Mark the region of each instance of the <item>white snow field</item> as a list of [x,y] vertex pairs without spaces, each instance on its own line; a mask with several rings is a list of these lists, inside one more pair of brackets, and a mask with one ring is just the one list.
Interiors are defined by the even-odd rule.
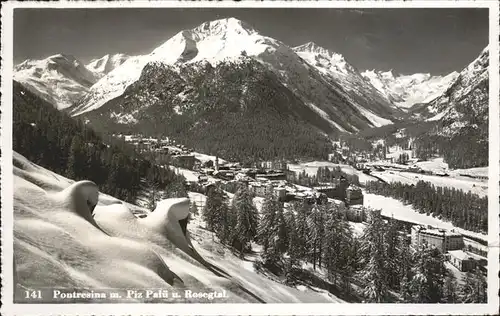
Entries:
[[488,179],[488,167],[476,167],[478,168],[462,169],[456,169],[451,171],[452,174],[462,176],[476,177],[480,177],[484,179]]
[[[203,164],[204,163],[210,160],[214,162],[215,164],[216,156],[209,155],[201,153],[196,152],[192,152],[196,159],[200,160]],[[223,164],[228,162],[227,161],[219,157],[218,156],[218,160],[219,164]]]
[[396,219],[412,222],[416,224],[429,225],[449,230],[454,229],[459,232],[467,235],[479,238],[486,241],[488,240],[488,235],[474,232],[453,226],[452,222],[447,222],[437,218],[420,213],[414,209],[412,205],[407,205],[395,199],[374,194],[367,193],[364,190],[364,200],[363,204],[365,207],[369,207],[373,209],[381,209],[384,216],[394,217]]
[[448,163],[444,162],[444,158],[440,157],[441,158],[435,158],[428,161],[415,162],[417,163],[413,164],[417,166],[420,168],[425,171],[436,172],[448,172],[449,168]]
[[[179,221],[188,215],[188,199],[170,199],[159,202],[154,212],[126,203],[107,195],[98,193],[96,185],[89,181],[75,182],[47,170],[32,163],[19,154],[14,153],[14,241],[15,279],[20,289],[55,287],[68,289],[85,288],[89,290],[109,288],[152,288],[203,291],[226,290],[227,298],[220,302],[344,302],[334,296],[306,288],[304,291],[281,284],[249,269],[249,261],[241,260],[212,238],[212,233],[200,228],[203,224],[198,217],[189,224],[184,234]],[[211,302],[205,299],[184,298],[186,302]],[[146,218],[138,218],[133,214],[146,214]]]
[[185,177],[187,181],[197,181],[198,179],[198,173],[195,172],[191,170],[173,166],[170,166],[171,169],[175,170],[176,173],[181,174]]
[[102,57],[97,59],[93,59],[91,62],[86,65],[86,68],[92,72],[96,77],[100,78],[113,70],[121,65],[131,57],[124,54],[117,54],[111,55],[107,54]]
[[354,174],[358,176],[360,183],[365,183],[368,181],[376,181],[376,178],[369,176],[358,170],[349,165],[341,164],[336,164],[331,162],[325,161],[314,161],[310,162],[306,162],[298,164],[288,164],[289,170],[293,171],[298,174],[304,171],[310,176],[317,174],[317,170],[321,167],[327,167],[332,170],[335,167],[340,167],[342,171],[348,174],[354,175]]
[[388,182],[399,182],[407,184],[415,184],[420,180],[432,183],[434,186],[460,189],[466,192],[469,191],[483,197],[488,195],[488,182],[465,177],[456,177],[452,176],[446,177],[431,175],[419,174],[407,172],[389,171],[385,171],[383,172],[372,172],[372,174]]
[[373,70],[368,70],[361,73],[380,93],[390,99],[397,105],[403,108],[409,108],[416,104],[429,102],[440,96],[456,79],[459,75],[456,71],[444,76],[434,76],[424,73],[419,73],[408,75],[394,75],[392,70],[386,72]]

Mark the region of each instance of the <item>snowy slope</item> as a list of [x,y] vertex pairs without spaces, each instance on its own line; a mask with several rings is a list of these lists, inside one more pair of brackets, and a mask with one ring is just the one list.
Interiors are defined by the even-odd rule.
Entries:
[[365,183],[368,181],[374,181],[377,179],[370,176],[356,169],[349,165],[343,164],[337,164],[327,161],[313,161],[311,162],[306,162],[298,164],[288,164],[289,170],[293,171],[298,174],[298,173],[305,172],[310,176],[317,175],[317,172],[320,167],[326,167],[330,169],[337,167],[341,168],[342,172],[353,175],[357,175],[360,183]]
[[382,196],[374,194],[371,194],[364,192],[364,200],[363,205],[374,209],[381,209],[384,216],[395,217],[393,218],[424,225],[429,225],[450,230],[454,229],[464,234],[476,237],[486,241],[489,237],[487,235],[462,229],[463,228],[454,227],[453,224],[417,211],[410,205],[406,205],[399,201],[392,198]]
[[489,50],[486,46],[477,58],[464,68],[456,79],[440,96],[429,102],[416,105],[409,109],[410,114],[428,122],[434,126],[416,138],[415,142],[417,146],[435,146],[451,168],[465,168],[484,167],[488,165],[488,158],[489,120],[488,116],[489,108],[489,78],[488,74],[489,58]]
[[[142,69],[149,61],[148,56],[136,56],[130,58],[119,67],[116,68],[98,81],[92,86],[88,92],[80,101],[78,106],[71,109],[72,115],[78,115],[87,111],[91,111],[98,108],[108,101],[121,95],[128,86],[139,79]],[[81,107],[82,102],[85,106]]]
[[97,81],[95,75],[86,68],[82,63],[72,56],[61,54],[57,54],[42,60],[27,60],[19,64],[14,67],[14,79],[39,96],[50,103],[54,104],[59,109],[63,109],[71,106],[74,102],[87,93],[89,88]]
[[123,54],[118,54],[110,55],[108,54],[100,58],[95,59],[86,65],[86,67],[89,71],[93,72],[96,77],[100,78],[107,74],[124,63],[124,62],[130,58],[130,56]]
[[459,75],[449,87],[440,95],[429,103],[426,109],[430,114],[429,120],[440,120],[444,119],[454,121],[456,126],[450,128],[455,130],[470,122],[464,122],[472,117],[475,122],[483,121],[487,120],[488,110],[488,81],[489,49],[487,46],[477,58],[461,71]]
[[[332,52],[312,42],[311,42],[292,48],[297,54],[313,67],[319,71],[328,81],[332,81],[341,85],[347,93],[347,96],[355,96],[368,102],[373,106],[377,105],[382,108],[387,107],[394,107],[390,100],[379,91],[367,80],[366,80],[356,68],[346,61],[346,59],[340,54]],[[376,127],[393,123],[391,121],[377,116],[367,109],[357,107],[370,121]]]
[[458,72],[453,72],[445,76],[433,76],[427,73],[420,73],[409,75],[394,75],[392,71],[385,71],[368,70],[362,73],[362,76],[369,80],[374,87],[384,96],[402,108],[409,108],[416,104],[429,102],[439,96],[443,91],[447,89],[450,85],[458,76]]
[[401,113],[386,103],[378,103],[350,92],[352,85],[344,85],[344,82],[337,82],[335,77],[328,77],[303,59],[291,48],[276,39],[264,36],[247,24],[234,18],[229,18],[204,23],[194,29],[181,31],[147,55],[132,57],[98,81],[72,111],[72,115],[78,115],[97,109],[112,99],[123,94],[126,88],[138,80],[144,67],[149,63],[161,63],[173,66],[169,68],[179,71],[180,65],[200,65],[198,71],[204,71],[203,63],[208,63],[212,66],[230,62],[236,65],[241,64],[251,59],[259,62],[272,72],[287,88],[298,96],[301,100],[323,116],[336,128],[341,125],[340,129],[351,131],[390,123],[393,118]]
[[413,165],[418,167],[422,170],[424,171],[428,171],[434,173],[445,172],[449,172],[449,167],[447,163],[446,162],[445,163],[443,158],[434,158],[428,161],[422,161],[414,163]]
[[458,189],[466,192],[469,191],[482,197],[487,196],[488,192],[488,182],[464,177],[454,177],[450,176],[446,177],[405,172],[391,171],[386,171],[382,172],[372,172],[371,174],[387,182],[399,182],[410,185],[412,184],[416,185],[418,181],[423,181],[432,183],[435,187],[445,187]]
[[[21,294],[26,289],[50,287],[73,289],[80,288],[92,289],[115,288],[159,288],[171,291],[189,290],[198,291],[226,290],[227,297],[223,301],[187,298],[186,302],[318,302],[343,302],[326,292],[308,289],[304,291],[281,284],[253,271],[246,261],[242,261],[212,238],[212,233],[205,231],[199,218],[190,223],[185,236],[171,233],[176,221],[171,221],[171,216],[186,212],[188,204],[175,202],[171,207],[166,214],[163,201],[153,213],[139,207],[127,204],[105,194],[93,195],[93,185],[88,182],[74,182],[29,162],[21,155],[14,153],[14,253],[16,270],[15,277]],[[191,239],[193,247],[189,252],[179,251],[179,238]],[[83,211],[94,214],[94,219],[84,216]],[[131,214],[148,215],[143,220]],[[98,203],[93,211],[88,208],[94,203]],[[137,297],[136,301],[145,301]]]

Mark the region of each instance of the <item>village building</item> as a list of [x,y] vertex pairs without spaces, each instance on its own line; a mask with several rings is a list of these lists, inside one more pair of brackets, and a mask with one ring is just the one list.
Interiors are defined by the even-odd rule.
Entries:
[[459,250],[464,247],[463,236],[459,233],[453,231],[449,231],[442,229],[437,229],[429,227],[424,227],[420,225],[416,225],[411,227],[411,237],[412,245],[416,250],[425,244],[430,247],[434,247],[438,249],[444,253],[451,250]]
[[194,167],[197,160],[194,155],[176,155],[171,157],[173,165],[180,168],[183,168],[192,170]]
[[219,170],[213,172],[213,176],[219,179],[229,181],[229,180],[233,180],[235,176],[235,174],[233,171],[227,170]]
[[363,221],[365,221],[369,223],[372,220],[373,216],[381,216],[381,209],[378,209],[364,208]]
[[287,170],[287,164],[285,161],[281,160],[277,160],[273,161],[262,161],[257,163],[257,168],[259,168],[267,170],[275,170],[280,171]]
[[281,172],[279,173],[269,173],[257,174],[256,177],[269,180],[286,180],[287,178],[285,173],[281,173]]
[[285,188],[281,186],[276,186],[272,184],[271,182],[263,183],[255,181],[253,182],[249,182],[249,188],[250,192],[259,197],[265,197],[270,193],[280,201],[284,201],[287,193]]
[[346,217],[348,221],[357,222],[362,222],[365,218],[365,211],[363,206],[359,205],[357,205],[347,208],[346,213]]
[[363,205],[364,199],[361,189],[355,186],[349,186],[346,190],[346,196],[345,200],[347,205]]
[[249,185],[250,192],[256,196],[260,197],[264,197],[266,196],[268,191],[269,191],[268,185],[263,184],[259,182],[250,182]]
[[294,194],[294,200],[297,201],[304,202],[310,205],[318,204],[319,205],[327,204],[328,202],[328,197],[324,194],[317,192],[297,192],[295,193]]
[[449,254],[449,262],[459,270],[463,272],[472,271],[476,268],[477,264],[476,260],[471,256],[465,252],[461,250],[453,250],[448,252]]
[[328,161],[335,163],[346,163],[347,159],[347,157],[343,156],[342,153],[338,152],[334,152],[330,154],[328,154]]
[[325,183],[319,186],[314,187],[313,189],[318,192],[325,194],[328,198],[333,199],[340,200],[344,202],[346,201],[346,193],[348,186],[349,188],[349,183],[347,179],[343,177],[339,179],[334,179],[334,183]]

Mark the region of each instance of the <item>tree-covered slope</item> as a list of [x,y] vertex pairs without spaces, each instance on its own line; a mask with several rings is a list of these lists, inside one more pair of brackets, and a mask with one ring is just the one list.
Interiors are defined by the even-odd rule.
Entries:
[[155,166],[138,155],[124,144],[119,144],[110,139],[105,143],[99,135],[86,125],[59,111],[50,104],[28,90],[18,83],[14,81],[13,96],[13,149],[33,162],[60,174],[77,180],[84,179],[91,179],[100,187],[103,192],[114,195],[133,203],[141,187],[141,178],[146,177],[148,173],[157,174],[161,185],[166,186],[183,181],[182,177],[176,175],[173,171]]
[[[160,63],[149,63],[144,69],[139,80],[127,88],[124,94],[108,102],[98,109],[81,115],[99,130],[110,132],[126,132],[169,136],[202,152],[223,156],[229,159],[238,159],[243,160],[250,157],[266,158],[306,156],[324,158],[330,149],[330,143],[324,135],[334,133],[335,129],[322,117],[308,107],[278,80],[274,74],[252,59],[243,58],[237,62],[228,62],[220,64],[216,68],[205,62],[176,67]],[[349,113],[332,113],[340,117]]]

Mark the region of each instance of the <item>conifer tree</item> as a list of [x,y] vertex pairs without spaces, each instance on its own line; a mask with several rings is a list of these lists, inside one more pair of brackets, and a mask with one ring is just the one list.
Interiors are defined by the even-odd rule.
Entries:
[[288,258],[288,262],[287,273],[291,273],[293,266],[297,264],[299,260],[297,255],[298,249],[297,250],[298,243],[298,239],[296,225],[296,220],[293,211],[287,212],[286,221],[288,242],[287,249]]
[[396,288],[399,284],[399,275],[398,271],[401,267],[398,255],[401,250],[401,244],[399,238],[399,232],[397,226],[396,220],[390,220],[386,227],[384,239],[386,243],[386,252],[387,260],[386,264],[388,285],[392,288]]
[[179,177],[169,185],[166,191],[166,198],[177,198],[186,197],[188,196],[185,184],[185,178],[181,175],[179,175]]
[[336,284],[339,276],[345,277],[349,278],[354,271],[354,266],[355,256],[352,248],[353,246],[353,239],[352,232],[347,222],[343,219],[339,213],[335,212],[336,213],[330,213],[325,224],[325,229],[323,261],[328,272],[328,279]]
[[227,214],[224,222],[224,226],[222,228],[220,237],[223,242],[233,247],[237,247],[238,240],[236,237],[237,232],[236,231],[237,220],[238,212],[233,203],[231,203],[230,207],[227,208]]
[[295,247],[296,251],[296,255],[298,259],[306,259],[307,249],[307,242],[309,238],[309,231],[307,225],[307,218],[309,210],[309,206],[305,203],[299,204],[294,202],[293,206],[293,210],[297,211],[295,230],[296,228],[296,245]]
[[288,258],[286,264],[285,271],[286,283],[292,284],[294,279],[293,268],[300,262],[297,258],[296,248],[297,244],[297,238],[294,220],[295,220],[293,214],[291,216],[292,218],[289,223],[288,227],[289,233],[288,245],[287,250]]
[[282,204],[278,202],[278,206],[276,216],[276,220],[274,224],[274,231],[277,237],[276,242],[276,246],[279,252],[283,254],[287,251],[289,244],[288,227],[285,219],[284,212]]
[[261,214],[261,219],[259,223],[258,231],[258,235],[257,237],[260,243],[262,244],[264,252],[267,251],[268,246],[269,248],[270,238],[272,233],[278,207],[277,202],[273,196],[271,190],[268,190],[265,197],[262,205]]
[[421,303],[439,303],[443,298],[443,286],[446,273],[446,269],[444,265],[444,256],[438,249],[434,248],[425,248],[418,250],[415,256],[415,264],[413,273],[414,275],[411,282],[412,293],[414,294],[413,298],[414,302]]
[[[268,266],[277,267],[282,261],[282,257],[288,250],[291,246],[289,242],[289,225],[295,226],[295,223],[290,223],[290,218],[286,219],[285,218],[283,207],[276,197],[272,195],[271,190],[267,190],[270,192],[266,195],[262,209],[262,218],[259,225],[259,240],[263,246],[263,254],[262,254],[264,261]],[[292,212],[293,221],[295,222]],[[292,247],[296,247],[295,243]],[[296,256],[295,252],[292,256]]]
[[313,264],[313,269],[316,269],[316,265],[319,261],[320,266],[321,264],[322,250],[323,246],[323,242],[325,230],[325,211],[321,206],[315,205],[312,209],[307,218],[307,226],[309,230],[309,239],[308,243],[309,251],[309,257]]
[[194,214],[192,215],[197,216],[199,213],[198,208],[195,202],[193,201],[191,201],[190,206],[190,214]]
[[457,303],[458,301],[458,287],[457,282],[455,276],[451,273],[449,271],[446,275],[443,288],[443,298],[444,302],[449,303]]
[[463,282],[459,289],[460,301],[464,303],[483,303],[487,302],[487,284],[486,279],[478,269],[472,271],[468,271],[463,278]]
[[399,280],[399,291],[402,297],[405,302],[410,302],[412,298],[411,288],[412,272],[413,265],[411,249],[410,248],[409,242],[407,239],[403,239],[400,245],[400,249],[397,255],[397,269]]
[[362,245],[363,259],[365,266],[362,272],[362,275],[366,283],[366,287],[363,294],[372,302],[385,302],[388,292],[387,267],[386,265],[387,259],[384,240],[384,224],[380,214],[381,213],[373,210],[370,221],[365,229],[362,239]]
[[257,231],[259,219],[259,215],[255,206],[251,195],[246,185],[241,185],[234,196],[233,201],[233,205],[237,212],[237,220],[235,230],[236,235],[235,236],[238,240],[240,244],[240,257],[243,258],[243,252],[250,242],[254,240],[257,234]]
[[205,206],[203,210],[203,218],[205,221],[209,230],[219,233],[223,232],[226,225],[225,220],[227,217],[228,206],[227,205],[227,197],[219,186],[215,186],[214,188],[208,191],[208,193]]
[[155,210],[156,206],[156,203],[159,199],[159,184],[157,181],[155,174],[154,168],[150,168],[148,172],[146,182],[147,186],[150,190],[150,192],[148,200],[148,207],[151,211]]
[[84,155],[83,150],[84,145],[81,136],[74,136],[72,139],[68,157],[68,162],[67,169],[66,173],[68,177],[75,179],[79,179],[85,170],[86,158]]

